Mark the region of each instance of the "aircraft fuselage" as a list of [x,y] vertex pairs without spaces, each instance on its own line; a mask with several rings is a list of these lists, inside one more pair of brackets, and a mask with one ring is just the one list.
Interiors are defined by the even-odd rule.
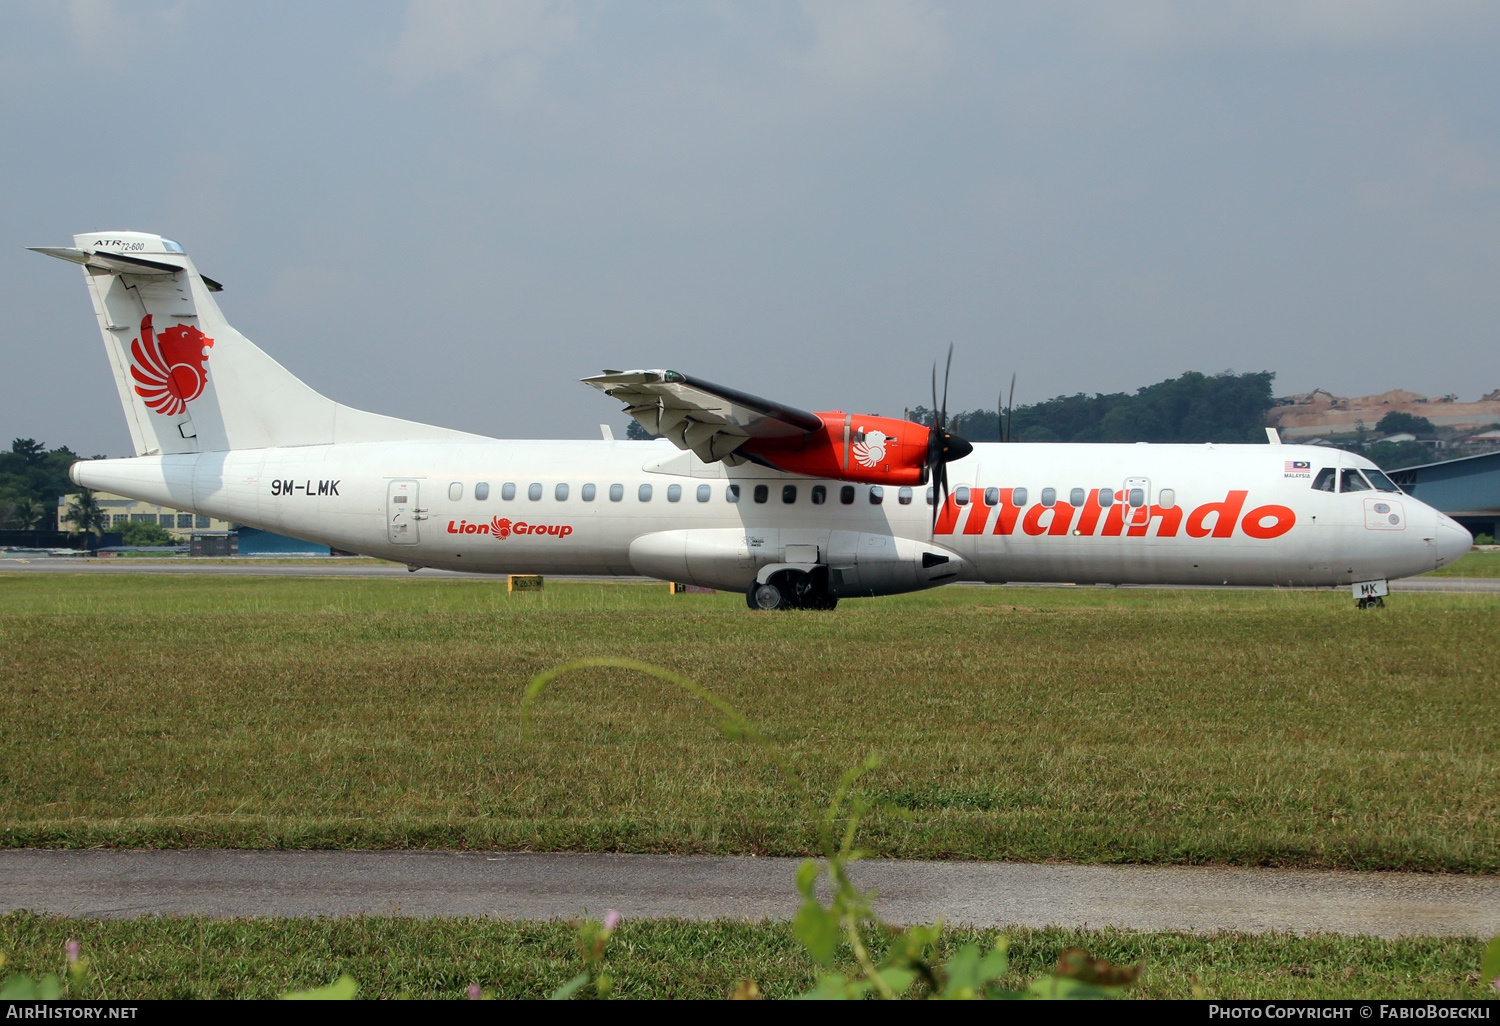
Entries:
[[970,456],[948,467],[957,495],[941,510],[935,534],[926,490],[871,486],[702,461],[663,442],[488,440],[477,439],[311,445],[80,462],[73,469],[74,482],[410,565],[482,572],[599,575],[641,574],[723,589],[744,589],[770,566],[826,567],[835,595],[887,594],[962,580],[1148,584],[1334,586],[1420,574],[1452,561],[1469,548],[1469,534],[1447,517],[1399,491],[1321,491],[1311,486],[1319,470],[1373,467],[1367,459],[1327,448],[1285,445],[1162,445],[976,444]]

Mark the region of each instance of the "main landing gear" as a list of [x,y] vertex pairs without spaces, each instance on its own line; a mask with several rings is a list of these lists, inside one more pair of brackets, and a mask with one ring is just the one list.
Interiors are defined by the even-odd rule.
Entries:
[[1356,604],[1358,609],[1380,609],[1384,608],[1384,598],[1379,596],[1364,598],[1358,599]]
[[836,607],[839,598],[828,593],[825,569],[820,573],[809,574],[797,571],[783,571],[775,574],[764,583],[751,582],[746,592],[747,606],[753,610],[779,610],[792,609],[831,610]]

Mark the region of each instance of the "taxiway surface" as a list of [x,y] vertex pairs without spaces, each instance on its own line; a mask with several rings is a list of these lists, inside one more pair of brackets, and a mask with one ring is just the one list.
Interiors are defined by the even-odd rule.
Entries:
[[[15,850],[0,852],[0,912],[26,909],[74,917],[125,918],[151,914],[290,917],[346,916],[364,913],[417,917],[490,916],[517,919],[567,918],[614,909],[629,918],[742,919],[789,918],[796,912],[795,859],[650,855],[337,851],[311,852],[204,850],[161,851]],[[1391,937],[1406,935],[1490,936],[1500,932],[1500,878],[1427,874],[1331,872],[1211,867],[1106,866],[868,860],[852,866],[856,884],[880,889],[876,907],[893,924],[943,921],[981,925],[1122,927],[1141,930],[1326,932]]]

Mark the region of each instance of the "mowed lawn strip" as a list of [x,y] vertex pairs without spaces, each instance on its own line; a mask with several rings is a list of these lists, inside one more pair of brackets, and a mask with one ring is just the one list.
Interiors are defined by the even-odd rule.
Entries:
[[[582,970],[575,926],[560,922],[389,918],[220,920],[152,917],[130,920],[76,920],[17,913],[0,917],[0,951],[9,957],[4,971],[38,976],[63,969],[66,941],[77,940],[90,974],[74,997],[126,1000],[162,998],[271,998],[289,990],[323,986],[346,972],[359,983],[362,998],[463,998],[473,983],[501,998],[543,998]],[[1128,930],[1007,929],[1012,967],[1007,982],[1016,987],[1053,969],[1062,950],[1075,945],[1118,964],[1142,964],[1141,984],[1129,993],[1147,998],[1296,999],[1322,998],[1481,999],[1494,996],[1478,979],[1482,944],[1475,938],[1405,938],[1396,940],[1328,935],[1140,933]],[[612,977],[616,997],[723,999],[743,980],[754,980],[765,997],[791,997],[812,987],[818,971],[784,922],[705,922],[626,921],[613,935],[602,969]],[[990,950],[1003,931],[948,928],[935,950],[940,960],[968,941]],[[843,969],[853,963],[846,949]]]
[[1451,564],[1422,576],[1431,577],[1500,577],[1500,551],[1476,551],[1468,554]]
[[[1500,596],[1400,594],[1383,611],[1357,612],[1346,593],[966,588],[846,604],[832,613],[751,614],[737,595],[669,595],[663,585],[560,584],[538,594],[507,594],[503,583],[480,580],[25,576],[0,576],[0,817],[9,846],[347,847],[799,854],[816,847],[813,823],[842,772],[875,752],[885,761],[856,786],[870,804],[860,843],[875,856],[1307,866],[1492,872],[1500,867],[1495,621]],[[811,794],[803,802],[754,743],[720,737],[714,713],[697,699],[637,673],[603,668],[564,677],[539,699],[529,724],[519,714],[522,689],[536,672],[582,656],[625,656],[687,674],[737,706],[785,752]]]

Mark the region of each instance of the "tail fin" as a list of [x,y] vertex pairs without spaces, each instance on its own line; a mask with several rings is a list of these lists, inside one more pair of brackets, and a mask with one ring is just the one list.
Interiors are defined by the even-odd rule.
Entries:
[[42,253],[82,265],[137,453],[143,455],[351,442],[476,438],[471,434],[351,409],[320,395],[227,324],[212,295],[222,287],[200,274],[178,244],[160,236],[134,232],[103,232],[75,236],[73,248],[35,248]]

